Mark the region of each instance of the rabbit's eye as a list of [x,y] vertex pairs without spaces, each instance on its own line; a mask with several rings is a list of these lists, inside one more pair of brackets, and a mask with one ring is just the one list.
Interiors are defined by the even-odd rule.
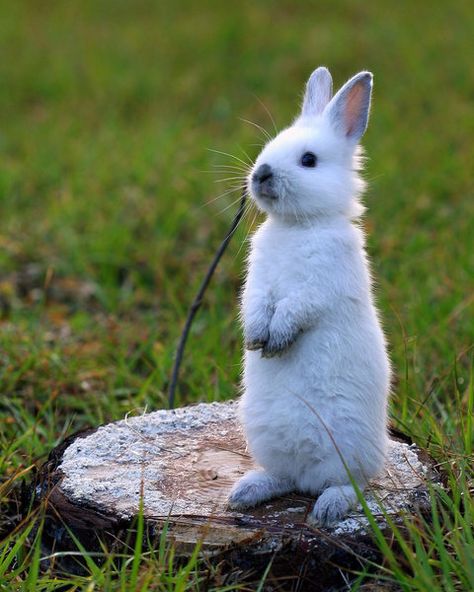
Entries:
[[315,154],[311,152],[308,152],[304,153],[301,159],[301,166],[306,167],[310,168],[315,167],[317,162],[317,158]]

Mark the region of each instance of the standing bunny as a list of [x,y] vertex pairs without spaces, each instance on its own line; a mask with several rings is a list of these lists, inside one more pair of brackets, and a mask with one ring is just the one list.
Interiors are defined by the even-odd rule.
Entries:
[[294,123],[266,145],[257,159],[248,181],[251,196],[268,217],[252,238],[247,277],[242,299],[242,309],[246,354],[240,414],[252,456],[262,468],[247,473],[234,485],[229,498],[230,508],[246,508],[296,489],[318,496],[310,518],[314,524],[328,525],[343,517],[357,500],[353,481],[362,489],[382,468],[387,445],[386,419],[390,377],[390,369],[385,342],[371,294],[371,280],[364,245],[364,234],[357,222],[363,211],[359,198],[365,186],[358,173],[361,163],[358,142],[367,127],[372,85],[372,73],[362,72],[353,77],[332,98],[332,80],[328,69],[321,67],[314,71],[308,82],[301,113]]

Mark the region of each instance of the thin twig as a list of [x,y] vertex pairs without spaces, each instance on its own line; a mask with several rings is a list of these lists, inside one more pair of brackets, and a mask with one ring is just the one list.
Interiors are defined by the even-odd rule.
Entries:
[[168,400],[170,409],[174,408],[174,401],[179,372],[188,335],[195,316],[202,303],[203,297],[215,270],[233,235],[244,213],[247,194],[245,186],[242,191],[239,207],[235,215],[230,228],[215,255],[200,286],[199,290],[190,307],[187,317],[176,352],[168,393]]

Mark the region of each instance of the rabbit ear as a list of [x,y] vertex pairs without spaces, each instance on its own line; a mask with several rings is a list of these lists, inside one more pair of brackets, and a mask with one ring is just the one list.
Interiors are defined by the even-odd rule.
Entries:
[[332,78],[328,69],[324,67],[318,67],[311,75],[307,82],[305,94],[302,107],[301,116],[306,117],[316,116],[323,112],[324,109],[332,97]]
[[325,114],[328,118],[333,128],[339,133],[352,141],[357,142],[366,130],[369,115],[373,77],[371,73],[364,71],[356,75],[352,78],[340,89],[327,106],[325,110]]

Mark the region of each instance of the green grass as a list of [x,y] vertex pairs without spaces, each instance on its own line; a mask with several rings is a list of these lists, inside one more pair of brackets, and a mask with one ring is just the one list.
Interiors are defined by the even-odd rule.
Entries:
[[[474,547],[472,526],[474,194],[474,79],[472,75],[474,13],[468,0],[449,3],[333,2],[194,2],[102,0],[41,3],[7,0],[0,23],[0,226],[0,476],[1,527],[6,537],[0,549],[0,589],[128,589],[126,581],[144,582],[143,589],[196,589],[200,571],[194,559],[186,573],[145,550],[138,564],[134,550],[120,568],[113,557],[91,569],[88,578],[68,578],[38,572],[39,546],[27,537],[30,519],[11,535],[16,487],[63,437],[80,428],[120,418],[131,409],[166,407],[166,389],[175,347],[186,312],[211,257],[232,218],[232,195],[208,203],[231,185],[221,167],[237,161],[214,150],[232,154],[245,161],[256,156],[261,134],[241,117],[273,130],[268,108],[280,129],[293,119],[305,79],[317,64],[329,65],[338,85],[359,69],[368,68],[376,74],[373,113],[364,143],[368,156],[367,227],[379,302],[396,372],[391,413],[394,422],[429,450],[447,471],[448,491],[434,499],[432,524],[410,523],[408,540],[378,570],[379,577],[395,580],[405,590],[474,590]],[[237,395],[240,369],[240,337],[236,309],[251,215],[241,226],[219,268],[192,331],[181,376],[179,404],[229,398]]]

